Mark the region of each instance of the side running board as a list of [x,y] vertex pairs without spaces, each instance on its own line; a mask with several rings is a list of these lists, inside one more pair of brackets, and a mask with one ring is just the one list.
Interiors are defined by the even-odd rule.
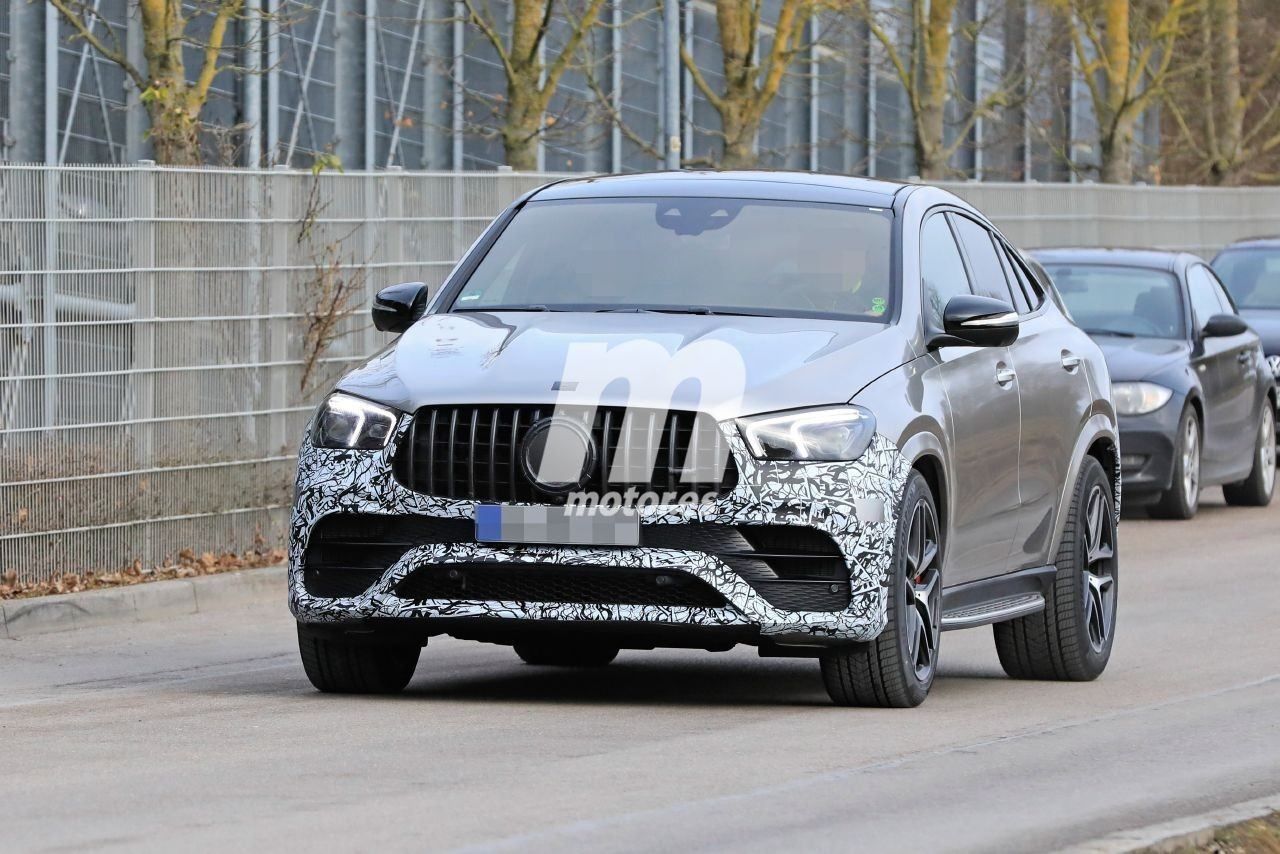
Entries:
[[1042,611],[1045,607],[1045,597],[1050,591],[1056,575],[1056,568],[1051,566],[1033,568],[948,588],[943,591],[943,604],[942,629],[946,631],[970,628],[1006,621]]

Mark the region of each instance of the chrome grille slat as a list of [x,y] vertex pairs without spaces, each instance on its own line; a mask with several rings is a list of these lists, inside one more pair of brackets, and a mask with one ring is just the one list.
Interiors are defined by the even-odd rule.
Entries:
[[[519,465],[520,443],[530,427],[551,410],[545,408],[487,404],[427,407],[418,411],[395,452],[394,465],[397,480],[410,489],[426,494],[461,499],[523,503],[547,503],[555,500],[534,488]],[[621,407],[596,407],[594,416],[582,408],[568,414],[588,426],[596,443],[598,458],[582,490],[589,492],[624,491],[629,487],[656,492],[725,492],[737,483],[737,468],[729,458],[720,484],[707,480],[708,462],[723,446],[718,425],[705,414],[678,411],[626,410]],[[653,472],[636,472],[643,459],[653,458]],[[686,469],[692,479],[685,480]]]

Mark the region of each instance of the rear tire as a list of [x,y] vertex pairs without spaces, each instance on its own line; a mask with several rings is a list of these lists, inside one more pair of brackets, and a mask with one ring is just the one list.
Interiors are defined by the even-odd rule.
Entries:
[[1223,490],[1226,501],[1229,505],[1263,507],[1270,504],[1274,492],[1276,476],[1276,447],[1275,422],[1270,401],[1268,398],[1259,420],[1253,466],[1249,475],[1245,480],[1238,483],[1224,485]]
[[614,660],[620,651],[618,647],[597,645],[592,643],[573,642],[565,640],[533,640],[514,644],[515,653],[527,664],[541,666],[579,667],[581,668],[606,666]]
[[1013,678],[1067,681],[1088,681],[1099,677],[1107,665],[1113,645],[1118,589],[1116,527],[1112,486],[1098,460],[1087,456],[1077,478],[1064,534],[1056,560],[1057,571],[1052,589],[1046,593],[1045,611],[993,625],[997,654],[1006,673]]
[[917,471],[910,473],[900,506],[888,592],[888,623],[875,641],[825,651],[820,658],[823,680],[831,700],[841,706],[904,708],[919,706],[929,693],[936,672],[941,623],[942,559],[943,551],[936,505],[926,479]]
[[297,628],[300,653],[305,672],[315,688],[325,693],[382,694],[399,693],[406,687],[414,674],[421,650],[420,645],[351,638],[324,632],[300,623]]
[[1174,461],[1171,487],[1149,508],[1150,515],[1157,518],[1181,520],[1194,518],[1198,509],[1200,486],[1201,450],[1203,446],[1200,424],[1193,407],[1187,406],[1181,416],[1174,448]]

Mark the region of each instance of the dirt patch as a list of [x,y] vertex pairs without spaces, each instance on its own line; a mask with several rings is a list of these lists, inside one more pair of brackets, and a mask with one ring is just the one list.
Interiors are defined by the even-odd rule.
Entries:
[[56,579],[24,584],[19,582],[16,571],[6,571],[0,579],[0,599],[17,599],[131,585],[178,578],[188,578],[280,564],[286,559],[286,551],[280,548],[258,550],[254,549],[241,553],[227,552],[218,554],[207,552],[197,555],[189,549],[180,552],[175,563],[168,561],[160,566],[145,569],[138,560],[132,565],[116,571],[101,573],[66,574]]
[[1280,854],[1280,813],[1273,813],[1267,816],[1222,828],[1216,831],[1212,840],[1204,845],[1145,849],[1149,852],[1162,851],[1177,854]]

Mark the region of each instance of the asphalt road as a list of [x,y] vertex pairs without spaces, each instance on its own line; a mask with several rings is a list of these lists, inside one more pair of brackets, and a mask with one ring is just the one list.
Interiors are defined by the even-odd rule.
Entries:
[[627,652],[604,671],[560,671],[522,665],[507,648],[443,639],[426,648],[408,694],[390,700],[315,694],[302,673],[285,605],[0,643],[0,850],[225,849],[720,850],[1045,850],[1080,844],[1115,831],[1161,822],[1280,792],[1280,501],[1264,512],[1225,508],[1215,492],[1193,523],[1126,520],[1122,528],[1120,623],[1111,669],[1095,684],[1011,682],[1001,672],[988,628],[945,635],[940,676],[926,705],[914,711],[853,711],[828,706],[814,661],[759,660],[749,648],[718,654],[679,651]]

